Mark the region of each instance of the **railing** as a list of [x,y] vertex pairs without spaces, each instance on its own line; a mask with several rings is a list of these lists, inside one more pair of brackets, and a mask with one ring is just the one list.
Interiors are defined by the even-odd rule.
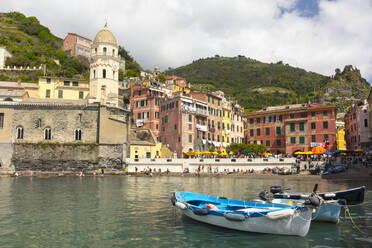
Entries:
[[207,116],[209,115],[207,110],[204,110],[192,107],[184,106],[181,109],[181,111],[189,112],[199,115]]

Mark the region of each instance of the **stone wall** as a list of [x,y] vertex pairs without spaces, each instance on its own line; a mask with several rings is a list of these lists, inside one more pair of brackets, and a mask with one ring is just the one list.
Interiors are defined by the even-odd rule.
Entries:
[[10,143],[0,143],[0,171],[5,171],[12,170],[11,161],[12,156],[13,152],[13,145]]
[[14,135],[18,126],[22,126],[24,130],[24,138],[18,141],[34,143],[44,141],[44,131],[47,127],[51,128],[51,132],[52,136],[50,141],[63,143],[66,142],[76,142],[75,139],[74,133],[76,129],[80,129],[82,131],[81,142],[89,143],[93,143],[97,142],[98,107],[94,106],[81,105],[61,106],[56,105],[28,104],[21,104],[14,106],[14,110],[11,130]]
[[20,171],[32,170],[35,171],[53,171],[57,172],[62,171],[91,171],[99,169],[97,168],[118,169],[123,168],[123,145],[107,145],[85,144],[78,144],[38,143],[26,144],[28,143],[19,144],[21,143],[13,145],[14,150],[12,159],[12,163],[15,170]]

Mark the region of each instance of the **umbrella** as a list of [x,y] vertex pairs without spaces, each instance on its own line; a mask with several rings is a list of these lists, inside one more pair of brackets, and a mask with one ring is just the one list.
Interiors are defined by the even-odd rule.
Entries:
[[361,149],[358,149],[354,150],[354,152],[364,152],[366,150]]
[[262,154],[265,156],[267,155],[268,156],[272,156],[272,154],[268,152]]
[[234,153],[232,151],[228,154],[230,155],[234,155]]
[[218,153],[216,152],[210,152],[210,154],[214,155],[218,155]]
[[195,154],[195,152],[191,151],[187,152],[186,151],[185,155],[190,156],[196,155]]
[[225,152],[223,152],[218,155],[222,156],[226,156],[229,155]]
[[318,146],[316,148],[315,146],[312,150],[313,154],[322,154],[327,151],[326,150],[326,149],[322,147]]

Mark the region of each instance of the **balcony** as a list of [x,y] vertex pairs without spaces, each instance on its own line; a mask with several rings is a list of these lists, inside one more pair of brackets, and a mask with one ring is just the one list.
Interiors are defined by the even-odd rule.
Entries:
[[182,106],[181,111],[183,112],[187,112],[192,113],[196,115],[205,116],[207,117],[208,115],[208,111],[206,110],[201,109],[189,106]]

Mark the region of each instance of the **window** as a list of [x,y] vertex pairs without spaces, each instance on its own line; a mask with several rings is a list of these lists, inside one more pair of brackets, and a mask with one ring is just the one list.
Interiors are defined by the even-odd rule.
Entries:
[[166,115],[165,118],[165,123],[169,122],[168,121],[168,115]]
[[64,86],[70,86],[70,81],[64,81]]
[[282,119],[282,115],[279,115],[279,120],[281,123]]
[[281,134],[281,127],[276,127],[276,134],[279,135]]
[[294,119],[292,118],[294,118],[294,114],[290,114],[290,118]]
[[175,130],[177,130],[177,124],[175,124],[174,127]]
[[323,111],[323,115],[325,118],[328,114],[328,112],[327,111]]
[[254,129],[250,129],[250,136],[253,137],[254,135]]
[[214,128],[214,120],[212,120],[212,128]]
[[192,130],[192,124],[189,124],[189,130]]
[[146,158],[151,158],[151,152],[146,152]]
[[47,84],[50,84],[51,82],[51,78],[47,78],[46,80]]
[[106,69],[103,69],[102,74],[102,78],[106,78]]
[[217,142],[220,142],[220,137],[221,136],[217,135]]
[[17,127],[16,131],[17,133],[16,132],[17,139],[23,139],[23,137],[24,131],[22,126],[18,126],[20,127]]
[[312,135],[312,142],[316,142],[316,135]]
[[142,108],[144,106],[145,102],[144,100],[141,100],[140,105]]
[[3,128],[4,126],[4,113],[0,113],[0,128]]
[[327,143],[328,139],[328,134],[324,134],[324,141],[326,141]]
[[189,138],[189,143],[192,143],[192,135],[190,133]]
[[307,117],[307,113],[303,112],[301,114],[301,118],[303,118]]
[[103,54],[106,55],[107,49],[105,46],[103,49]]
[[225,142],[225,138],[226,137],[222,136],[222,142]]
[[51,140],[51,128],[47,127],[46,129],[45,127],[44,134],[44,139],[47,140]]
[[210,101],[210,96],[208,94],[208,104]]
[[254,119],[252,118],[250,118],[250,124],[253,124],[254,123]]
[[141,113],[138,113],[137,115],[137,119],[141,119]]
[[227,137],[227,143],[230,143],[229,137]]
[[58,90],[58,98],[63,98],[63,91],[62,90]]
[[326,121],[324,122],[323,123],[323,129],[328,129],[328,122]]
[[112,55],[115,55],[115,49],[112,49]]
[[210,140],[210,133],[208,133],[208,140]]
[[260,136],[260,130],[261,132],[260,128],[257,128],[257,136]]
[[80,91],[79,94],[79,99],[83,99],[84,97],[84,92]]
[[50,89],[47,89],[46,92],[46,98],[50,98]]
[[214,104],[214,97],[212,95],[212,104]]
[[315,117],[316,112],[311,112],[311,116],[314,117]]
[[304,136],[300,136],[299,138],[300,140],[300,144],[304,144],[305,142],[305,137]]
[[299,129],[300,131],[304,131],[304,123],[302,122],[300,123],[299,124]]
[[291,144],[296,144],[296,137],[291,137]]
[[93,70],[93,78],[96,78],[96,70]]
[[270,147],[270,140],[266,140],[266,147]]
[[257,116],[256,121],[257,124],[260,123],[260,117],[258,117]]
[[75,140],[77,141],[81,141],[82,135],[82,130],[80,129],[76,129],[75,132]]
[[266,136],[269,136],[270,134],[270,128],[267,127],[266,130]]
[[368,120],[366,119],[364,119],[364,126],[367,127],[368,127]]
[[222,129],[225,129],[225,123],[222,123]]
[[277,146],[281,146],[281,141],[282,140],[278,139],[276,141]]
[[79,85],[78,81],[73,81],[72,84],[72,86],[79,86]]
[[316,123],[314,122],[311,123],[311,128],[312,130],[316,129]]
[[[192,115],[190,113],[189,118],[189,122],[192,122]],[[214,126],[214,125],[213,124],[213,126]]]
[[159,119],[159,112],[155,112],[155,118]]
[[290,130],[291,132],[295,132],[295,123],[290,123]]
[[97,54],[97,48],[95,48],[95,54]]

